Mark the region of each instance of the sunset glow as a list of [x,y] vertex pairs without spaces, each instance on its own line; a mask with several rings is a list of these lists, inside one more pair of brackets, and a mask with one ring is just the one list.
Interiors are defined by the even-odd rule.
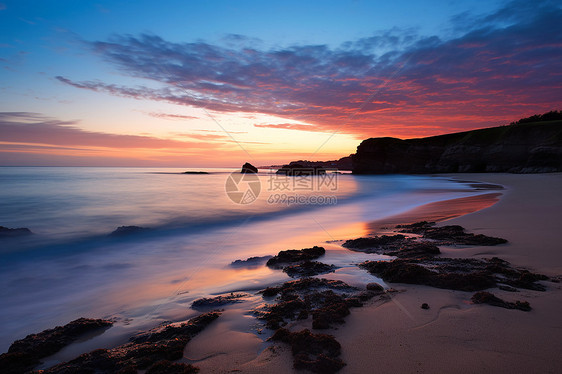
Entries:
[[466,1],[451,3],[434,0],[430,2],[413,1],[385,6],[371,2],[332,2],[320,8],[312,3],[284,2],[283,7],[257,2],[171,2],[164,6],[140,1],[133,11],[124,3],[104,1],[89,5],[71,1],[58,2],[56,9],[40,1],[10,1],[0,4],[0,18],[4,31],[0,36],[0,165],[171,166],[238,166],[247,160],[258,165],[280,164],[295,159],[328,160],[352,154],[361,140],[371,137],[420,137],[506,124],[519,118],[558,108],[562,92],[562,31],[560,24],[562,10],[556,2],[493,1],[478,6]]

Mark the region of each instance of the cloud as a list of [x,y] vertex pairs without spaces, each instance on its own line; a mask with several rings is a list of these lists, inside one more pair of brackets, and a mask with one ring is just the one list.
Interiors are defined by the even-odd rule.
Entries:
[[289,123],[286,123],[282,124],[254,124],[254,127],[261,128],[266,128],[285,129],[305,131],[323,131],[321,127],[320,126],[308,125]]
[[107,133],[86,131],[77,127],[78,121],[63,121],[46,117],[38,113],[22,112],[0,112],[0,142],[9,143],[15,143],[39,145],[47,145],[66,148],[79,146],[84,147],[97,147],[123,149],[178,149],[182,150],[196,148],[207,149],[215,146],[202,142],[191,142],[157,138],[148,136],[111,134]]
[[[107,41],[88,42],[92,49],[127,75],[159,82],[161,88],[132,87],[97,81],[78,82],[63,76],[56,77],[60,82],[79,88],[139,99],[145,99],[204,108],[220,112],[257,112],[312,124],[325,131],[337,131],[370,136],[390,135],[419,136],[505,123],[525,115],[552,109],[558,109],[562,84],[560,65],[562,58],[562,9],[553,1],[527,2],[516,0],[491,14],[480,16],[460,15],[454,20],[459,26],[453,38],[445,39],[435,36],[424,37],[413,30],[391,30],[368,37],[347,42],[336,48],[325,45],[301,45],[270,49],[253,48],[241,35],[230,36],[226,47],[203,42],[179,43],[167,41],[157,35],[117,36]],[[301,131],[310,129],[302,124]]]
[[194,116],[182,115],[166,113],[150,112],[146,114],[152,117],[171,120],[184,120],[199,119],[199,117]]

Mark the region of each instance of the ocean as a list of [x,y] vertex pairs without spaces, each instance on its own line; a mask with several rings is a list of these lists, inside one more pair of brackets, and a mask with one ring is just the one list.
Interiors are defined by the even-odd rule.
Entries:
[[[11,342],[34,332],[64,324],[79,317],[110,318],[117,322],[110,332],[73,347],[67,356],[112,342],[120,342],[132,333],[168,321],[183,319],[197,313],[190,308],[192,300],[202,297],[236,291],[254,292],[269,285],[289,280],[285,273],[262,266],[231,267],[233,261],[254,256],[274,255],[281,250],[322,245],[328,250],[324,261],[340,268],[330,276],[352,284],[371,281],[373,277],[354,265],[377,256],[347,251],[341,247],[341,241],[369,234],[369,222],[402,213],[427,203],[484,193],[468,185],[442,177],[397,175],[365,176],[334,174],[304,178],[280,176],[261,171],[259,175],[243,176],[234,169],[191,169],[209,174],[183,174],[186,169],[166,168],[20,167],[0,167],[0,226],[29,228],[34,235],[0,240],[0,351],[6,351]],[[109,235],[120,226],[137,226],[151,229],[128,235]]]

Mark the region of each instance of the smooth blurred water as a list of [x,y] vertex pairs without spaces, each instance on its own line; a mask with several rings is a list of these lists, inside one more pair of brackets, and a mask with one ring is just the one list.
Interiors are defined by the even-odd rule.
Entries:
[[[151,327],[162,321],[183,318],[194,313],[188,306],[194,299],[216,293],[256,289],[288,279],[284,273],[261,266],[251,268],[234,268],[228,265],[236,259],[275,254],[281,250],[322,244],[328,251],[323,261],[342,267],[333,275],[349,282],[366,282],[373,277],[358,269],[355,264],[373,256],[343,250],[337,241],[365,235],[370,221],[403,212],[426,203],[480,193],[466,185],[431,176],[368,176],[338,175],[336,190],[297,191],[299,195],[320,195],[337,197],[336,205],[292,205],[267,203],[270,195],[281,191],[267,191],[271,175],[259,174],[262,190],[258,200],[248,205],[234,204],[225,193],[225,183],[232,169],[201,169],[212,173],[204,175],[185,175],[181,169],[107,168],[0,168],[0,225],[8,227],[29,227],[35,234],[29,238],[2,241],[0,253],[0,351],[5,351],[11,342],[28,334],[65,323],[80,316],[114,318],[118,320],[115,326],[84,349],[100,346],[112,339],[118,342],[139,329]],[[117,237],[107,235],[121,225],[137,225],[155,229],[145,234]]]

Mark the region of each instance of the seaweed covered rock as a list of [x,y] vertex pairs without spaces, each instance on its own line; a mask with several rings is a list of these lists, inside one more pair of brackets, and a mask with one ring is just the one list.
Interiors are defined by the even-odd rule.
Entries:
[[300,319],[306,319],[312,316],[312,328],[317,329],[326,329],[345,322],[344,318],[350,313],[349,308],[354,307],[361,307],[365,301],[383,293],[379,290],[373,291],[362,291],[341,281],[313,278],[305,278],[294,281],[290,281],[278,287],[270,287],[262,291],[263,297],[272,297],[278,294],[277,303],[266,305],[262,310],[258,311],[259,318],[266,321],[266,326],[271,329],[277,329],[285,325],[290,321]]
[[345,366],[344,362],[338,358],[341,352],[341,346],[333,336],[324,334],[315,334],[307,329],[297,332],[291,332],[287,329],[281,328],[275,332],[271,339],[274,341],[280,341],[290,345],[293,357],[295,369],[305,369],[315,373],[335,373]]
[[363,237],[346,241],[342,246],[351,250],[369,253],[374,253],[403,258],[420,258],[431,257],[440,254],[439,248],[433,243],[417,240],[411,237],[407,237],[401,234],[394,235],[386,235],[370,237]]
[[325,250],[323,247],[315,246],[311,248],[306,248],[299,250],[288,250],[280,251],[278,255],[274,256],[267,261],[266,265],[269,267],[279,267],[285,264],[314,260],[325,254]]
[[497,258],[486,260],[474,259],[432,258],[434,259],[413,260],[399,259],[391,261],[368,261],[358,265],[375,275],[381,277],[386,281],[393,283],[420,284],[440,288],[467,291],[478,291],[494,287],[499,283],[521,288],[544,291],[544,287],[536,281],[549,279],[546,276],[511,267],[509,263]]
[[7,353],[0,355],[0,365],[3,373],[20,373],[31,369],[40,363],[40,359],[47,357],[57,352],[64,347],[70,344],[86,334],[94,331],[106,329],[114,324],[110,321],[101,319],[94,319],[80,318],[63,326],[59,326],[36,334],[31,334],[20,340],[15,341],[9,348]]
[[231,293],[224,296],[220,295],[215,297],[209,298],[201,298],[194,301],[191,306],[194,309],[200,309],[217,308],[221,306],[229,304],[238,303],[242,301],[242,299],[247,298],[249,295],[245,293]]
[[336,268],[334,265],[328,265],[320,262],[314,261],[305,261],[305,262],[298,264],[286,266],[283,268],[283,272],[288,273],[286,274],[293,278],[302,277],[310,277],[315,275],[328,273],[330,272],[334,272]]
[[400,225],[396,226],[401,232],[408,233],[413,233],[421,235],[424,239],[430,239],[442,245],[461,245],[484,246],[492,246],[507,243],[506,239],[488,236],[480,234],[467,233],[463,227],[458,225],[452,225],[436,227],[434,222],[424,221],[408,225]]
[[529,303],[525,301],[516,301],[515,303],[511,302],[507,302],[488,292],[478,292],[473,295],[471,299],[473,303],[478,304],[486,304],[490,305],[504,308],[509,309],[515,309],[525,311],[529,311],[532,309]]
[[[153,365],[162,361],[173,361],[182,358],[185,347],[190,340],[212,322],[219,317],[220,312],[209,312],[193,318],[183,323],[178,323],[160,327],[132,337],[130,342],[112,349],[100,349],[81,355],[73,360],[59,364],[44,371],[45,374],[90,373],[104,374],[117,373],[134,373],[138,370],[150,370]],[[152,370],[157,370],[167,364],[160,364]],[[173,366],[173,370],[180,369],[178,366]],[[189,369],[184,366],[182,369]]]

